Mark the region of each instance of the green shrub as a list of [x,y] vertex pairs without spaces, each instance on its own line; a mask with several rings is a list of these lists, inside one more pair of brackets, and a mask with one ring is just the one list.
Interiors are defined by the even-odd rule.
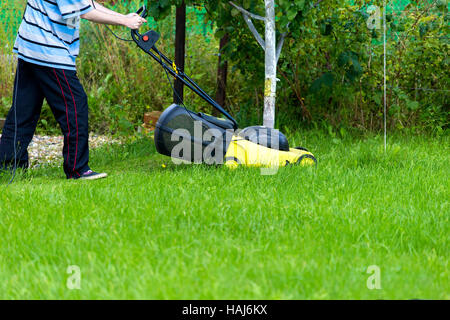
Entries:
[[[278,127],[298,128],[304,126],[322,127],[338,132],[342,128],[354,128],[373,131],[380,130],[383,124],[383,45],[382,30],[369,30],[366,1],[331,0],[322,3],[315,9],[299,15],[301,28],[288,37],[280,61],[276,122]],[[449,78],[448,3],[441,1],[432,5],[427,1],[396,1],[393,6],[388,7],[387,82],[388,125],[390,130],[429,131],[440,134],[449,127]],[[148,110],[162,110],[171,104],[173,93],[162,68],[133,44],[115,39],[105,27],[83,21],[78,72],[89,98],[91,127],[93,131],[105,133],[131,133],[142,123],[143,114]],[[240,127],[262,123],[264,75],[264,54],[240,16],[236,16],[236,25],[225,30],[231,34],[231,41],[223,54],[230,64],[227,94],[227,106],[240,122]],[[212,25],[200,8],[188,8],[188,19],[186,71],[214,98],[216,86],[218,39],[212,35],[220,36],[225,31]],[[0,3],[1,16],[0,21],[0,116],[5,116],[11,104],[15,64],[12,59],[11,50],[26,0],[5,0]],[[167,17],[156,22],[152,18],[142,31],[152,28],[161,33],[162,37],[158,44],[159,49],[170,57],[174,57],[174,9]],[[188,107],[198,111],[211,112],[211,108],[191,91],[185,89],[185,100]],[[59,130],[48,107],[44,106],[42,118],[37,130],[54,133]],[[142,1],[118,1],[113,8],[124,13],[137,10]],[[111,28],[122,37],[129,38],[129,31],[121,27]],[[376,5],[381,5],[382,1],[372,1]]]
[[[312,15],[305,17],[302,41],[292,39],[287,44],[280,69],[281,77],[280,100],[288,102],[284,105],[278,105],[278,113],[292,113],[290,118],[320,123],[325,121],[335,127],[357,127],[366,130],[380,130],[383,125],[383,41],[382,30],[371,30],[366,26],[369,15],[363,1],[354,1],[355,5],[343,7],[341,1],[330,1],[327,7],[323,6]],[[398,1],[395,5],[387,8],[387,83],[388,127],[393,130],[408,128],[432,131],[439,133],[448,127],[449,70],[448,11],[446,6],[436,7],[427,2]]]

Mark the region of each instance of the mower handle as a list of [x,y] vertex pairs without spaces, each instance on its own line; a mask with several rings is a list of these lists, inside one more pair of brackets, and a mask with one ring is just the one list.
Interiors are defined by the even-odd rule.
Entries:
[[[136,13],[137,14],[141,17],[145,19],[148,15],[148,11],[146,7],[146,5],[142,5],[144,6],[140,7]],[[136,30],[131,30],[132,34],[133,35],[137,36],[139,38],[141,37],[140,33]]]
[[136,13],[142,17],[142,18],[146,18],[148,15],[148,11],[145,5],[143,5]]
[[[238,125],[235,119],[227,112],[215,101],[193,80],[176,67],[175,63],[162,54],[156,49],[155,45],[161,36],[158,33],[152,30],[142,35],[136,30],[131,30],[131,34],[132,38],[138,46],[160,64],[168,72],[175,78],[179,80],[221,113],[232,122],[235,129],[237,129]],[[144,4],[136,13],[145,19],[148,15],[147,7]],[[169,62],[169,66],[165,64]],[[155,55],[156,52],[158,56]]]

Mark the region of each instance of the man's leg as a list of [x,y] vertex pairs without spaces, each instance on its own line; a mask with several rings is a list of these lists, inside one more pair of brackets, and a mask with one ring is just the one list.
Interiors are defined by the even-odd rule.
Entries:
[[34,69],[35,77],[39,79],[41,87],[55,117],[60,126],[64,136],[64,146],[63,150],[64,164],[64,172],[68,178],[78,178],[90,169],[88,165],[89,158],[88,133],[88,108],[87,97],[75,71],[43,67],[38,67]]
[[[29,164],[27,148],[33,137],[40,114],[44,97],[39,85],[32,71],[32,65],[20,59],[19,58],[17,67],[13,95],[13,104],[7,116],[0,142],[0,169],[6,169],[14,164],[14,159],[17,158],[17,166],[23,168],[27,168]],[[14,140],[16,133],[17,126],[16,147],[14,149]]]

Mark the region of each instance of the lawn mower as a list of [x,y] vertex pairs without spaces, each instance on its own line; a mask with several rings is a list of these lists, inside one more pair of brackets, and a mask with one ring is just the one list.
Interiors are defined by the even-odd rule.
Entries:
[[[154,138],[156,149],[159,153],[171,157],[175,161],[191,163],[224,164],[231,168],[242,166],[267,167],[279,167],[294,164],[305,166],[311,166],[317,162],[313,154],[301,147],[291,148],[285,135],[278,130],[260,126],[253,126],[240,130],[236,121],[226,110],[215,101],[194,81],[181,70],[168,58],[157,49],[156,44],[160,37],[158,33],[151,30],[142,35],[136,30],[131,30],[131,36],[137,46],[150,56],[163,67],[173,91],[177,94],[170,79],[169,75],[180,81],[205,101],[222,114],[226,118],[219,118],[200,112],[191,111],[183,103],[170,105],[161,115],[155,126]],[[136,12],[143,18],[147,17],[147,10],[144,5]]]

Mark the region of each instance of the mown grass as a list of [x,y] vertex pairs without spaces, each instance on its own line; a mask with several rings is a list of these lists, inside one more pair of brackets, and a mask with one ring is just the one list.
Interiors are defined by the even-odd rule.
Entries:
[[[334,139],[317,132],[304,132],[291,139],[292,144],[308,146],[320,160],[316,168],[291,167],[282,169],[275,176],[262,176],[258,169],[241,169],[233,171],[223,168],[200,166],[174,166],[169,159],[156,154],[151,140],[142,140],[122,146],[108,147],[92,152],[93,169],[106,171],[111,175],[107,180],[92,182],[65,181],[60,168],[42,168],[19,175],[12,186],[1,185],[0,202],[0,299],[81,299],[137,298],[150,299],[410,299],[450,298],[449,258],[449,135],[438,138],[426,137],[398,137],[390,139],[388,152],[384,155],[381,137]],[[82,275],[81,290],[69,290],[66,286],[68,265],[79,265]],[[381,268],[381,290],[369,290],[365,284],[368,278],[367,267],[375,264]]]

